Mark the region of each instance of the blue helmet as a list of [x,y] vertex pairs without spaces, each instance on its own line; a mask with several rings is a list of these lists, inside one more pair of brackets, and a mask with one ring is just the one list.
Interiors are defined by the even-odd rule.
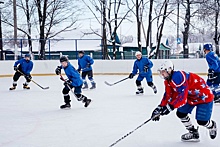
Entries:
[[25,57],[29,57],[30,58],[31,57],[30,54],[25,54]]
[[203,48],[206,50],[212,51],[213,49],[211,44],[205,44]]

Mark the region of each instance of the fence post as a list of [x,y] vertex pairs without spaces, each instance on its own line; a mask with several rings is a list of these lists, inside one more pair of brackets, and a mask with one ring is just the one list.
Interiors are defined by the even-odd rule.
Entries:
[[48,39],[48,43],[49,55],[49,60],[51,60],[51,56],[50,49],[50,39]]
[[78,52],[77,49],[78,51],[77,46],[77,39],[75,39],[75,43],[76,55],[76,60],[78,56]]

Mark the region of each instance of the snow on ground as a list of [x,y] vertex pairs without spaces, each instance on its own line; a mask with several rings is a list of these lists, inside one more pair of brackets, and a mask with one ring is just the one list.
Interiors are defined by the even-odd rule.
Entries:
[[[155,95],[144,80],[145,94],[142,96],[135,96],[136,87],[135,84],[135,79],[125,81],[121,83],[111,87],[104,84],[104,81],[115,82],[126,76],[94,76],[97,83],[97,89],[92,91],[83,91],[84,94],[93,100],[91,104],[88,108],[84,108],[82,103],[77,101],[70,92],[72,103],[72,109],[68,110],[60,110],[59,107],[63,102],[62,92],[63,85],[58,76],[47,77],[33,77],[34,80],[44,86],[49,86],[50,90],[42,90],[33,83],[30,84],[32,90],[22,90],[22,84],[24,81],[23,76],[18,83],[18,88],[14,91],[8,90],[12,83],[12,78],[0,78],[0,146],[9,147],[97,147],[107,147],[126,134],[134,129],[145,121],[150,118],[152,110],[159,104],[164,91],[163,80],[156,76],[154,78],[155,83],[158,88],[158,93]],[[161,118],[160,122],[153,122],[151,121],[118,143],[116,147],[177,147],[220,147],[220,139],[219,135],[215,140],[211,140],[208,135],[208,131],[202,127],[199,128],[201,139],[200,143],[184,143],[180,141],[180,137],[186,130],[175,115],[175,111],[169,115]],[[220,125],[220,105],[214,105],[213,119]],[[194,120],[194,114],[190,116]]]

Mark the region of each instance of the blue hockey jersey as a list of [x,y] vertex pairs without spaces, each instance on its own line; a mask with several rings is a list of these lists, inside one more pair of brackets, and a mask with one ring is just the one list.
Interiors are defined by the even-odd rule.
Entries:
[[215,53],[211,51],[211,53],[210,51],[207,55],[206,53],[206,60],[208,64],[209,68],[210,69],[215,71],[213,72],[220,72],[220,61],[217,55],[216,53],[215,55]]
[[72,66],[70,62],[69,61],[67,67],[65,67],[65,68],[61,66],[62,69],[64,69],[65,73],[68,78],[68,79],[72,81],[72,86],[76,87],[82,85],[83,83],[82,79],[81,79],[80,75],[76,69]]
[[14,63],[14,66],[16,66],[20,65],[22,70],[21,72],[22,72],[26,75],[30,75],[31,70],[32,72],[33,66],[33,62],[29,60],[28,61],[24,59],[21,59],[17,61]]
[[91,65],[95,62],[94,61],[91,57],[87,55],[83,55],[83,56],[78,58],[78,70],[82,70],[82,72],[89,71],[93,70],[92,69]]
[[[139,74],[151,74],[152,73],[151,68],[153,67],[153,63],[147,58],[146,57],[142,57],[139,61],[138,59],[136,60],[135,61],[133,67],[133,69],[132,74],[134,75],[138,74],[137,73],[139,69]],[[144,66],[147,66],[148,67],[148,71],[146,72],[145,73]]]

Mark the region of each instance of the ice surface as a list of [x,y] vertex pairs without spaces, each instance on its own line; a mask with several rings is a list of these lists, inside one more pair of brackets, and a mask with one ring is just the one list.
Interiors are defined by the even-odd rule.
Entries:
[[[22,84],[24,81],[23,77],[19,80],[17,89],[13,92],[8,90],[12,83],[12,78],[0,78],[0,146],[11,147],[107,147],[126,134],[134,129],[148,119],[151,115],[152,111],[159,103],[164,91],[163,82],[158,76],[154,76],[155,83],[158,88],[158,94],[154,94],[151,88],[147,86],[146,81],[142,82],[145,88],[145,92],[143,96],[135,96],[136,87],[135,84],[135,79],[125,81],[113,86],[108,86],[104,84],[104,80],[113,83],[127,76],[111,76],[94,76],[97,83],[97,89],[92,91],[83,91],[84,94],[93,100],[91,104],[88,108],[84,108],[82,103],[77,101],[71,93],[72,105],[72,109],[68,110],[60,110],[59,107],[63,102],[62,92],[63,85],[58,76],[44,77],[33,77],[34,80],[43,86],[49,86],[50,90],[42,90],[33,83],[30,84],[32,90],[22,90]],[[220,147],[220,139],[219,135],[215,140],[210,140],[207,129],[200,127],[199,130],[201,138],[199,143],[184,143],[180,141],[180,137],[186,130],[175,115],[175,111],[169,115],[161,118],[160,122],[153,122],[151,121],[118,143],[115,147],[186,147]],[[215,105],[212,118],[220,125],[220,105]],[[191,117],[194,123],[194,113]]]

